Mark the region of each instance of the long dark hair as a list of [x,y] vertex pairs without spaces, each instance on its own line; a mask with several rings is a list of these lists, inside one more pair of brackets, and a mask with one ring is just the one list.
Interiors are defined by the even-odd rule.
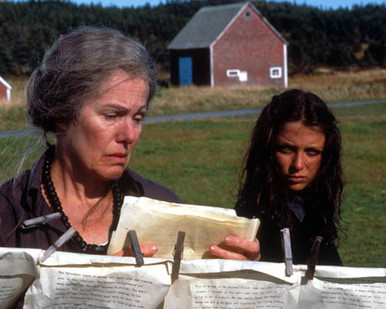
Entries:
[[319,128],[325,135],[325,143],[322,155],[322,159],[318,173],[314,180],[303,193],[306,204],[317,226],[317,233],[324,237],[326,241],[333,241],[339,238],[337,230],[341,228],[341,213],[340,208],[343,186],[341,160],[341,137],[335,117],[324,102],[315,94],[297,89],[293,89],[273,97],[271,101],[263,110],[254,127],[249,148],[245,157],[245,163],[240,180],[240,184],[236,206],[236,210],[239,215],[249,217],[269,217],[276,221],[279,227],[291,227],[292,223],[289,207],[289,190],[281,184],[277,165],[275,161],[276,137],[284,123],[300,120],[306,126],[313,126]]

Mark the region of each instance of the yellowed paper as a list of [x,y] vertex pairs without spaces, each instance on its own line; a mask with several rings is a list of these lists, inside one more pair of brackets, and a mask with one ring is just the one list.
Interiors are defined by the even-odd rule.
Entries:
[[332,267],[333,266],[317,266],[314,279],[309,281],[300,287],[299,308],[306,308],[310,304],[318,304],[318,308],[324,309],[337,308],[335,309],[354,308],[370,308],[375,309],[382,308],[386,308],[386,269],[378,268]]
[[30,254],[22,251],[17,251],[15,252],[0,252],[0,308],[12,308],[17,299],[24,293],[38,275],[38,271],[36,262]]
[[313,281],[305,278],[306,265],[294,265],[294,275],[286,278],[283,263],[245,262],[238,261],[208,260],[193,260],[181,262],[180,276],[171,287],[165,299],[165,308],[170,309],[184,308],[189,309],[211,309],[230,308],[234,309],[259,308],[307,309],[312,308],[340,309],[345,308],[386,308],[386,269],[337,267],[331,266],[318,266]]
[[143,197],[139,198],[135,197],[127,196],[124,201],[118,226],[112,237],[108,251],[109,255],[131,246],[130,245],[127,234],[129,230],[135,230],[140,244],[155,244],[159,247],[159,251],[153,257],[166,258],[172,258],[177,238],[178,231],[184,231],[186,234],[184,244],[183,258],[186,260],[191,259],[199,259],[211,257],[208,251],[211,245],[220,243],[224,240],[226,236],[232,235],[251,240],[255,238],[259,225],[259,219],[249,219],[241,217],[237,217],[234,210],[215,207],[170,203],[151,199]]
[[210,259],[185,260],[181,261],[179,277],[172,285],[171,280],[172,259],[144,258],[145,266],[135,267],[135,258],[92,255],[56,252],[43,263],[38,262],[44,251],[35,249],[0,248],[0,275],[1,291],[4,296],[0,308],[13,308],[11,296],[18,297],[33,279],[35,279],[26,292],[24,308],[157,308],[172,309],[182,308],[187,309],[214,309],[227,308],[231,309],[262,308],[304,309],[313,308],[339,309],[346,308],[386,308],[386,268],[365,268],[322,266],[317,266],[313,280],[306,280],[305,275],[307,265],[294,265],[292,277],[285,276],[285,263],[279,263]]
[[170,277],[167,271],[167,265],[168,261],[156,259],[145,259],[146,266],[136,267],[134,258],[128,257],[122,257],[100,256],[57,252],[40,265],[40,278],[33,283],[26,294],[24,308],[142,308],[157,308],[162,302],[170,286]]

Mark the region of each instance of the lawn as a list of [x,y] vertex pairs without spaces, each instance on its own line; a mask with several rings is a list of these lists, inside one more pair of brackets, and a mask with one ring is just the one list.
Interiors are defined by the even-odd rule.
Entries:
[[[250,116],[197,121],[176,122],[145,124],[142,137],[134,153],[130,166],[144,176],[170,187],[187,203],[232,208],[236,198],[236,191],[242,161],[248,142],[249,137],[256,115]],[[346,227],[347,239],[343,235],[339,251],[346,266],[386,267],[386,260],[384,256],[386,249],[385,235],[386,229],[386,190],[385,186],[386,180],[386,103],[365,106],[336,108],[334,112],[338,117],[343,137],[343,160],[345,175],[345,188],[342,209],[342,214]],[[38,137],[18,137],[12,138],[0,139],[1,182],[14,175],[22,169],[31,165],[33,161],[45,147]]]

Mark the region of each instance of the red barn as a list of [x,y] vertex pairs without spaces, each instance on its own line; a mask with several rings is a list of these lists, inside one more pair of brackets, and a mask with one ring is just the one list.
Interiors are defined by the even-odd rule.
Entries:
[[232,4],[216,6],[209,6],[201,8],[177,35],[168,46],[170,54],[170,80],[172,85],[203,85],[231,87],[240,85],[271,87],[287,87],[288,82],[287,71],[287,42],[250,2]]
[[10,101],[11,95],[11,91],[12,87],[0,76],[0,100],[2,100],[7,99],[5,100]]

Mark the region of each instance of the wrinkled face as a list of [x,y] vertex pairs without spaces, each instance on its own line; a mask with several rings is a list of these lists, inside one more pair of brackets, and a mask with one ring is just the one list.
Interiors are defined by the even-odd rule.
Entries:
[[125,72],[118,71],[101,84],[100,96],[86,102],[73,122],[63,128],[64,134],[57,138],[58,145],[62,151],[62,157],[76,172],[97,179],[110,181],[120,178],[131,157],[132,152],[138,141],[142,130],[142,122],[147,111],[147,102],[149,90],[147,85],[143,78],[130,78]]
[[310,185],[316,177],[318,173],[322,158],[322,154],[325,142],[325,135],[319,128],[306,126],[300,121],[288,122],[283,125],[276,139],[276,145],[275,158],[284,181],[288,184],[288,188],[293,191],[301,191]]

